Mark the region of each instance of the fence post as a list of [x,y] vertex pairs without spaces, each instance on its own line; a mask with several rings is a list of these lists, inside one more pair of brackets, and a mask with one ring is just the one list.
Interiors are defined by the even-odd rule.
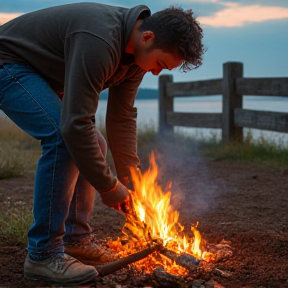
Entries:
[[167,97],[166,94],[166,84],[172,82],[173,82],[173,76],[171,75],[161,75],[159,78],[159,100],[158,105],[159,117],[158,126],[159,124],[158,132],[161,134],[168,133],[172,133],[174,130],[172,125],[168,125],[166,121],[166,112],[171,111],[173,111],[173,97]]
[[235,78],[239,77],[243,77],[243,64],[238,62],[228,62],[223,64],[223,77],[222,88],[223,92],[222,129],[222,142],[226,143],[230,141],[236,141],[243,142],[243,127],[235,127],[234,116],[234,108],[242,108],[242,95],[236,95],[236,83]]

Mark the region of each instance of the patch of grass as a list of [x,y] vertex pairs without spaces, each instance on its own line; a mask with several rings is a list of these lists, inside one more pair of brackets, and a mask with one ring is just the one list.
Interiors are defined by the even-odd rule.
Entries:
[[2,143],[1,142],[0,159],[0,180],[2,179],[6,179],[23,175],[24,173],[25,167],[24,169],[24,164],[21,153],[20,154],[18,150],[13,149],[9,146]]
[[[219,136],[215,133],[210,133],[210,135],[205,135],[198,131],[194,136],[179,132],[164,136],[158,135],[156,131],[151,138],[150,130],[145,129],[141,131],[142,135],[139,138],[139,143],[138,145],[141,149],[150,146],[150,151],[156,148],[169,145],[180,151],[187,153],[197,153],[202,156],[222,160],[240,161],[245,162],[256,163],[262,166],[283,169],[288,169],[288,145],[283,139],[279,138],[276,140],[272,138],[265,138],[261,133],[259,138],[254,139],[251,132],[246,133],[243,143],[234,142],[223,145]],[[148,144],[152,141],[152,145]],[[143,143],[140,142],[144,139]]]
[[37,160],[40,156],[41,150],[39,142],[24,132],[6,117],[2,116],[0,118],[0,179],[5,179],[9,178],[22,176],[35,170],[36,166]]
[[284,141],[280,140],[266,139],[262,134],[258,139],[253,139],[252,134],[248,132],[244,139],[243,143],[239,143],[235,142],[222,145],[221,141],[215,138],[203,140],[201,140],[201,144],[199,145],[202,155],[212,157],[218,159],[224,159],[234,161],[238,161],[251,162],[259,164],[263,166],[284,169],[288,169],[288,148]]
[[138,145],[144,146],[145,145],[150,145],[151,143],[155,143],[158,137],[158,133],[154,124],[153,123],[147,124],[146,123],[138,126],[137,135]]
[[13,204],[15,205],[11,205],[9,197],[8,196],[7,200],[0,204],[0,227],[1,225],[0,236],[1,242],[2,242],[8,245],[16,245],[23,244],[27,243],[27,232],[28,228],[32,225],[33,221],[33,216],[31,208],[27,207],[26,203],[20,201]]

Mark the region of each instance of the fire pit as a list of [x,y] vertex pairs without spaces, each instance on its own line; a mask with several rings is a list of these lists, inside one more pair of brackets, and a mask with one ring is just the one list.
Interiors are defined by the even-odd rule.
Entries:
[[[214,286],[212,282],[208,281],[213,275],[218,275],[227,278],[231,277],[231,272],[222,270],[217,267],[217,263],[221,263],[233,255],[231,247],[225,242],[215,245],[207,245],[208,249],[214,253],[209,252],[214,258],[208,262],[202,259],[201,260],[190,254],[178,254],[164,247],[159,241],[156,241],[151,243],[148,247],[109,263],[95,266],[99,273],[99,276],[103,277],[111,274],[128,266],[133,267],[135,272],[142,273],[142,272],[150,274],[157,282],[160,286],[158,287],[181,287],[194,288],[198,287],[205,288],[213,288]],[[130,249],[121,244],[121,240],[114,241],[110,240],[107,244],[111,247],[117,247],[117,251],[131,251],[131,243],[129,243]]]
[[123,239],[111,240],[107,243],[110,248],[117,252],[120,258],[113,262],[103,265],[99,265],[95,266],[99,273],[102,277],[106,276],[132,264],[136,270],[144,272],[154,276],[157,282],[163,287],[179,287],[185,283],[190,287],[215,287],[206,282],[199,279],[209,280],[211,272],[221,274],[225,277],[229,274],[217,268],[214,264],[232,255],[232,248],[226,243],[221,243],[217,245],[205,245],[198,230],[198,221],[195,225],[191,225],[190,231],[186,234],[184,227],[179,222],[179,212],[173,209],[170,203],[171,191],[163,191],[157,182],[158,170],[153,152],[150,158],[150,168],[143,174],[138,170],[131,170],[132,179],[134,190],[132,197],[133,201],[133,207],[126,215],[126,222],[123,228],[123,233],[126,238],[124,242]]
[[153,243],[150,247],[147,248],[135,253],[120,259],[114,261],[107,264],[99,265],[95,265],[98,271],[100,276],[105,276],[117,271],[130,264],[136,262],[145,258],[151,254],[157,252],[164,256],[168,258],[177,264],[191,271],[195,271],[200,262],[199,260],[193,256],[188,254],[184,254],[178,255],[174,252],[164,248],[161,244],[157,243]]

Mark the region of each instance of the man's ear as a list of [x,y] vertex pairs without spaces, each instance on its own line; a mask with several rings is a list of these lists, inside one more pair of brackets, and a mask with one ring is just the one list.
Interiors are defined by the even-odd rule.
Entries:
[[145,43],[151,40],[154,40],[155,38],[155,34],[151,31],[146,31],[142,33],[141,39],[143,43]]

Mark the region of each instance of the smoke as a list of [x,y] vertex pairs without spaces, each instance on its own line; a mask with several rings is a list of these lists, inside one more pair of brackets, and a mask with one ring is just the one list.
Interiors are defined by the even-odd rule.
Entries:
[[162,139],[155,156],[157,165],[159,169],[159,182],[163,190],[169,182],[172,181],[172,186],[170,190],[172,193],[171,203],[174,209],[178,210],[180,215],[186,215],[185,218],[189,217],[192,222],[202,218],[200,217],[215,207],[215,197],[221,196],[222,192],[218,185],[220,180],[215,181],[211,176],[209,166],[209,159],[200,156],[200,153],[198,145],[196,141],[184,141],[176,136],[172,139],[169,137]]

